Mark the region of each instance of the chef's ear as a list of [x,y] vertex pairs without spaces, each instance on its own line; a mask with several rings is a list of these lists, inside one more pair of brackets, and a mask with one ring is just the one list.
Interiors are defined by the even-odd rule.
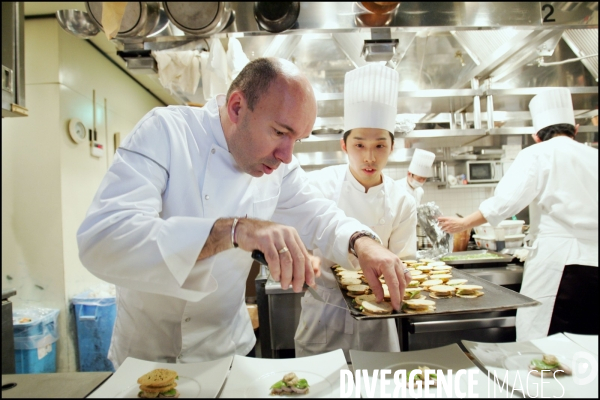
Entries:
[[575,127],[574,134],[574,138],[577,135],[580,125],[581,124],[576,124]]
[[532,134],[532,137],[535,142],[536,143],[540,143],[543,141],[538,137],[537,133],[533,133],[535,134]]
[[241,111],[246,105],[246,100],[241,91],[235,91],[231,93],[229,100],[227,104],[227,111],[229,118],[231,122],[236,124],[240,122],[241,114],[240,116]]
[[343,138],[341,138],[340,141],[341,147],[344,152],[347,153],[346,143],[345,142]]

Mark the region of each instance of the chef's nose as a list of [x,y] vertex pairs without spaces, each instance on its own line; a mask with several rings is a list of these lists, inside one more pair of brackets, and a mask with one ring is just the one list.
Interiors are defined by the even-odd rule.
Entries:
[[370,149],[365,152],[365,157],[364,161],[367,162],[374,162],[375,160],[375,154],[373,150]]
[[288,138],[284,139],[275,150],[274,154],[275,158],[285,164],[289,164],[292,160],[293,150],[295,141]]

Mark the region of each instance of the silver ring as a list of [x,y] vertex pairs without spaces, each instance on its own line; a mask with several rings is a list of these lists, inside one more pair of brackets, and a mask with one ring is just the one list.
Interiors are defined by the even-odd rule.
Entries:
[[404,269],[404,274],[411,272],[409,270],[409,269]]
[[277,253],[282,254],[289,251],[290,250],[286,247],[288,246],[285,246],[281,249],[277,251],[279,252]]

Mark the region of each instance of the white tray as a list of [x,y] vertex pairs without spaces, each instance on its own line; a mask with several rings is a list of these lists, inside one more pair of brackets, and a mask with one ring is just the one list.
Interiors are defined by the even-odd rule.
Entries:
[[114,374],[102,385],[91,394],[88,398],[137,398],[139,391],[138,378],[146,373],[155,369],[164,368],[173,370],[178,372],[177,389],[180,393],[180,398],[215,398],[219,392],[230,368],[233,357],[231,356],[226,358],[207,362],[183,364],[176,364],[152,362],[128,357]]
[[340,371],[343,369],[348,370],[343,351],[339,349],[334,351],[315,356],[289,359],[264,359],[239,356],[234,356],[232,367],[219,398],[251,398],[270,397],[270,389],[271,385],[282,379],[286,373],[293,372],[300,378],[305,378],[310,386],[309,391],[306,395],[271,396],[277,399],[283,397],[303,398],[310,397],[340,397]]

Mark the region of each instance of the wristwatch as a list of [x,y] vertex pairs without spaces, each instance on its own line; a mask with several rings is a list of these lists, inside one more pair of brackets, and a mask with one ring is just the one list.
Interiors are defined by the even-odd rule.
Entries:
[[351,237],[349,243],[349,250],[354,256],[358,257],[354,247],[356,240],[362,237],[368,237],[374,240],[380,244],[382,244],[380,238],[376,235],[368,231],[356,231]]

